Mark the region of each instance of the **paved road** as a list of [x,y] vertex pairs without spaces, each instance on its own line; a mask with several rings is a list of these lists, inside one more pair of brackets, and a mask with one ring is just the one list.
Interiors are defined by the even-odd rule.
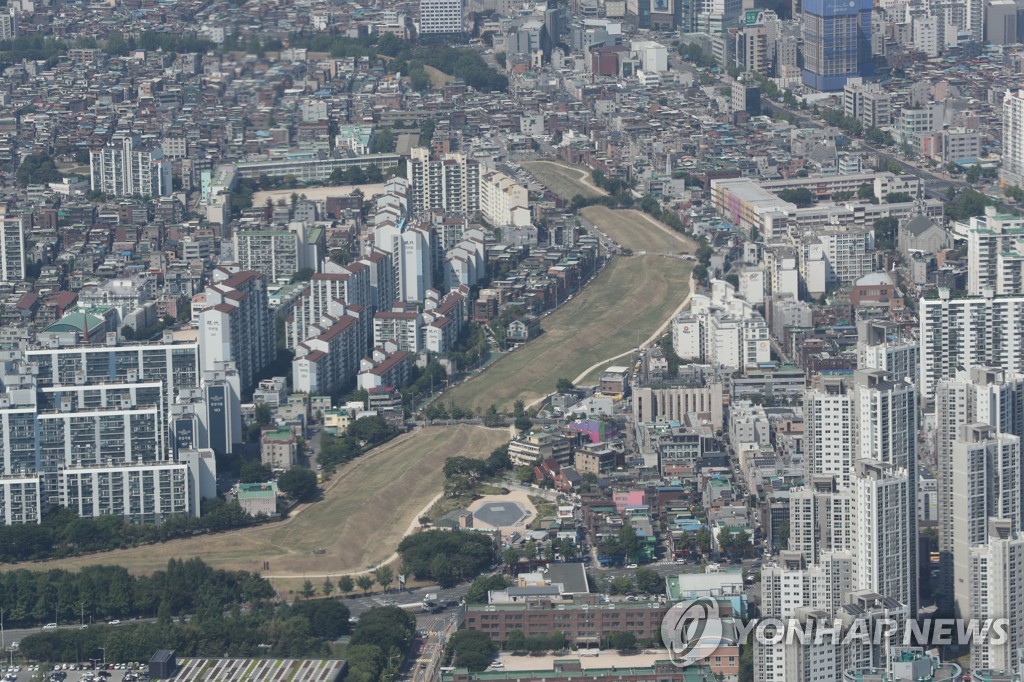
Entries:
[[437,593],[439,602],[453,601],[457,602],[463,598],[469,587],[468,583],[451,588],[443,589],[434,586],[405,591],[392,591],[386,595],[380,594],[374,594],[364,597],[357,597],[345,599],[345,604],[349,609],[352,616],[357,617],[369,609],[386,605],[409,606],[421,604],[426,594]]

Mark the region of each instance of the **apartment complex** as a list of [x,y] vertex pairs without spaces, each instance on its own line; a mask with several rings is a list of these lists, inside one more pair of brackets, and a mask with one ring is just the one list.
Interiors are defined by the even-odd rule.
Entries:
[[307,244],[305,223],[293,223],[285,230],[245,229],[236,231],[233,237],[235,259],[242,270],[258,272],[268,277],[271,282],[287,282],[300,270],[311,266],[316,260],[311,257],[311,251],[315,253],[315,247]]
[[754,308],[752,304],[739,297],[731,284],[722,280],[713,280],[709,296],[697,294],[691,298],[690,310],[676,318],[672,324],[673,349],[680,358],[735,369],[756,367],[771,360],[769,332],[763,317]]
[[1012,374],[1024,373],[1024,296],[997,296],[991,291],[986,291],[985,295],[962,298],[951,298],[949,290],[940,288],[936,299],[921,298],[919,311],[921,362],[919,389],[923,397],[932,399],[937,381],[954,378],[959,369],[977,367],[998,367]]
[[172,192],[171,161],[164,157],[162,149],[158,147],[147,148],[138,146],[138,140],[129,136],[120,141],[90,153],[90,190],[117,197],[137,195],[155,197],[168,195]]
[[[254,271],[229,272],[221,270],[214,273],[214,282],[202,294],[202,309],[198,312],[199,332],[199,348],[204,370],[213,370],[223,361],[234,361],[243,391],[254,385],[260,373],[274,358],[276,352],[273,314],[267,303],[266,276]],[[195,298],[192,314],[196,314]]]

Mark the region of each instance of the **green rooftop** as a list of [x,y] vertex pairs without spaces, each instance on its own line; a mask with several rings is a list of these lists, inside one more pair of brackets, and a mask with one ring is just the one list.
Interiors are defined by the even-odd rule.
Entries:
[[277,498],[278,490],[276,482],[272,481],[264,483],[239,484],[238,500],[269,499]]

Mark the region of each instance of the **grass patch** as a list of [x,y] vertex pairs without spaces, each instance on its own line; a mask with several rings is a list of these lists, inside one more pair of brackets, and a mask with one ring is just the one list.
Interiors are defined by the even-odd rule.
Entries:
[[592,198],[603,196],[605,192],[586,182],[590,180],[590,170],[552,161],[528,161],[520,164],[549,190],[563,199],[570,200],[578,194],[586,198]]
[[454,80],[454,77],[447,74],[434,67],[427,65],[423,65],[424,70],[428,76],[432,87],[436,89],[441,89]]
[[657,256],[615,257],[596,279],[572,300],[562,306],[542,321],[543,334],[514,352],[506,354],[480,374],[446,392],[441,400],[483,411],[493,404],[500,409],[509,409],[515,400],[520,399],[527,403],[554,391],[558,378],[574,379],[595,363],[628,351],[645,340],[667,320],[688,294],[689,275],[693,263]]
[[[284,522],[205,537],[171,541],[163,544],[50,561],[43,564],[12,564],[2,570],[64,568],[73,570],[85,565],[120,565],[135,573],[148,573],[166,567],[168,559],[198,556],[216,568],[259,571],[271,577],[277,588],[285,585],[298,590],[305,576],[352,574],[389,559],[403,536],[426,505],[443,489],[443,464],[446,457],[460,455],[482,459],[508,438],[507,430],[460,425],[453,427],[430,427],[411,432],[373,450],[342,468],[327,486],[322,500],[306,507]],[[325,547],[325,554],[313,555],[313,548]],[[262,571],[262,561],[270,561],[270,571]],[[275,574],[290,578],[274,579]]]
[[636,252],[645,251],[653,253],[677,254],[681,253],[696,254],[697,245],[693,239],[674,231],[639,210],[612,209],[602,206],[589,206],[580,211],[581,216],[617,242],[622,247]]

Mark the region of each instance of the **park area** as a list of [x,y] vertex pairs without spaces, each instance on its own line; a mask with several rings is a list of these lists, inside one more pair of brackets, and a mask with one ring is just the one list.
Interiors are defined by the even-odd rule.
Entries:
[[682,253],[696,254],[697,245],[692,238],[676,232],[643,212],[632,209],[613,209],[603,206],[590,206],[581,210],[580,214],[587,223],[595,226],[622,247],[636,252],[645,251],[649,253],[676,254]]
[[664,322],[687,296],[691,263],[652,255],[615,258],[583,291],[545,318],[542,323],[543,334],[511,353],[507,353],[481,373],[444,394],[439,400],[484,411],[491,405],[508,410],[517,399],[528,403],[553,392],[558,378],[573,380],[595,363],[627,351],[642,342]]
[[647,251],[649,255],[613,258],[607,267],[581,292],[549,315],[542,322],[543,334],[515,351],[504,355],[481,373],[444,394],[441,400],[483,411],[491,405],[508,410],[516,399],[528,404],[554,391],[557,380],[562,377],[573,381],[586,371],[585,380],[592,380],[600,369],[587,372],[596,363],[615,364],[612,359],[645,341],[670,317],[689,294],[689,277],[694,263],[654,254],[695,253],[696,245],[692,239],[677,233],[639,211],[588,207],[582,215],[622,246],[637,252]]
[[[460,425],[419,429],[392,440],[343,466],[327,485],[321,501],[302,506],[286,521],[235,531],[60,560],[5,566],[6,571],[21,568],[36,570],[56,568],[74,569],[92,564],[119,565],[139,574],[165,568],[169,559],[199,557],[216,568],[258,571],[271,579],[277,589],[299,590],[304,579],[358,573],[392,558],[403,536],[417,525],[418,516],[443,491],[443,463],[450,455],[483,458],[509,438],[507,430]],[[264,561],[269,562],[269,571],[263,568]]]
[[526,161],[521,164],[523,168],[532,174],[537,180],[551,191],[563,199],[570,200],[578,194],[586,198],[594,198],[607,194],[591,182],[589,169],[570,166],[562,163],[549,161]]

